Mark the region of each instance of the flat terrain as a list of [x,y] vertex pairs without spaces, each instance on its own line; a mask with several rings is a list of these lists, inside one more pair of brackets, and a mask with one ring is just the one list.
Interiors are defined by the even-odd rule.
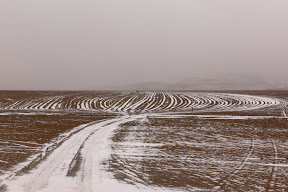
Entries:
[[0,158],[1,191],[23,191],[27,192],[50,191],[157,191],[288,191],[288,122],[286,109],[288,92],[282,91],[259,91],[219,93],[205,92],[51,92],[12,92],[2,91],[0,95],[0,143],[1,147]]

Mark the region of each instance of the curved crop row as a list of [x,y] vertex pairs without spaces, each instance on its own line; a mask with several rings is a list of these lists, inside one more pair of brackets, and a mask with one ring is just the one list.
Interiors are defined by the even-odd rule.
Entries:
[[128,111],[141,111],[145,112],[156,111],[165,111],[187,109],[192,109],[211,111],[236,111],[256,109],[280,105],[282,101],[280,100],[265,97],[248,95],[232,94],[208,93],[181,94],[179,93],[161,93],[143,92],[141,93],[126,93],[118,96],[94,97],[90,95],[60,96],[47,97],[30,100],[19,100],[3,104],[2,108],[9,110],[17,109],[18,110],[93,110],[103,110],[124,112]]

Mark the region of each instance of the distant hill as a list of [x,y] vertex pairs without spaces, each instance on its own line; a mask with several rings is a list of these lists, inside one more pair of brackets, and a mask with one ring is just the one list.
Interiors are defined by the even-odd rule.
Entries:
[[288,82],[278,80],[278,81],[257,77],[245,76],[247,77],[231,76],[225,76],[221,77],[197,77],[185,79],[174,83],[151,82],[139,83],[131,84],[123,89],[136,90],[267,90],[271,89],[288,90]]

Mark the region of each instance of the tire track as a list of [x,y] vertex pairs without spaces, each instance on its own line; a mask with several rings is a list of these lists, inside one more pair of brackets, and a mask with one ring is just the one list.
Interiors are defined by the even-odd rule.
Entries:
[[272,170],[270,174],[270,176],[267,182],[265,191],[268,192],[276,191],[275,190],[276,184],[276,180],[278,168],[278,154],[277,145],[276,145],[274,140],[273,139],[269,134],[268,136],[269,138],[273,147],[273,152],[274,156]]
[[234,171],[229,174],[222,179],[220,179],[217,183],[217,184],[213,189],[213,191],[216,191],[224,188],[227,184],[228,183],[230,183],[229,179],[236,175],[239,171],[243,170],[243,169],[247,163],[253,152],[254,148],[254,139],[251,134],[251,143],[249,149],[249,151],[245,158],[242,162],[238,167],[234,169]]

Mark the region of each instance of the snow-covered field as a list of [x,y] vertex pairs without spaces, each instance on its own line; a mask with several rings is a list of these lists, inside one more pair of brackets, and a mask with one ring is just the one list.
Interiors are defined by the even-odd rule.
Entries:
[[[15,116],[19,119],[32,116],[27,124],[40,121],[39,115],[56,117],[60,121],[65,117],[58,114],[73,113],[68,122],[82,112],[90,115],[86,122],[69,129],[61,130],[54,134],[52,139],[42,143],[33,138],[33,130],[27,129],[32,132],[30,139],[22,140],[21,133],[8,131],[10,135],[20,135],[19,139],[14,139],[12,143],[3,136],[0,141],[1,147],[6,152],[15,153],[14,147],[21,148],[20,151],[31,150],[35,151],[29,158],[23,159],[11,168],[2,170],[0,191],[34,192],[81,191],[87,192],[98,191],[229,191],[283,191],[287,190],[288,172],[287,160],[288,156],[288,122],[286,114],[287,99],[279,97],[224,93],[209,93],[189,92],[185,93],[167,92],[119,92],[101,94],[80,92],[65,94],[50,94],[37,97],[5,98],[0,100],[0,118],[6,118]],[[91,115],[114,114],[100,121],[91,120]],[[8,130],[14,124],[5,119],[2,123],[2,131]],[[9,164],[8,160],[0,159],[0,164]],[[46,134],[45,130],[38,135]]]
[[229,111],[250,110],[279,105],[284,102],[280,99],[272,98],[260,96],[256,96],[237,94],[213,93],[159,93],[149,92],[133,93],[127,92],[129,93],[123,93],[111,96],[104,96],[95,97],[88,95],[76,95],[75,97],[67,96],[56,96],[42,97],[38,99],[25,100],[25,99],[13,101],[13,100],[2,104],[2,108],[6,110],[69,110],[102,110],[119,112],[136,111],[150,112],[161,111],[161,112],[165,111],[189,109],[216,111]]

